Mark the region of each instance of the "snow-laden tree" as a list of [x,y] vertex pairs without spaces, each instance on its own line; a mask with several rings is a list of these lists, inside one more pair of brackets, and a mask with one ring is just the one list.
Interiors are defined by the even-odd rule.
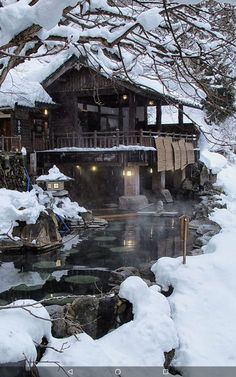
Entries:
[[208,0],[200,3],[194,0],[186,0],[185,4],[167,0],[61,0],[2,0],[0,11],[0,84],[4,81],[9,70],[26,59],[49,55],[59,54],[63,50],[67,50],[76,55],[81,59],[111,77],[127,78],[131,81],[141,73],[148,79],[155,79],[162,82],[167,93],[174,90],[173,81],[180,87],[183,93],[193,100],[206,106],[209,121],[221,120],[234,113],[235,51],[236,47],[235,30],[235,5]]

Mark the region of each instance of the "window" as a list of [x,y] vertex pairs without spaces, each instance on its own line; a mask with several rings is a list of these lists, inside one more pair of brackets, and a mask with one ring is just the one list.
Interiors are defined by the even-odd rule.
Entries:
[[156,125],[156,123],[157,111],[156,106],[147,106],[147,124],[150,125]]

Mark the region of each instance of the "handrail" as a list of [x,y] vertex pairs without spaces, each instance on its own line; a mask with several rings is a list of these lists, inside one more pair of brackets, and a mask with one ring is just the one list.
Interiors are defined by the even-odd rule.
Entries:
[[12,137],[2,135],[1,137],[0,135],[0,151],[3,152],[20,152],[21,150],[21,136],[10,136]]
[[121,131],[117,129],[113,131],[100,131],[88,132],[76,133],[76,132],[60,134],[53,135],[52,145],[56,148],[70,147],[91,148],[110,148],[115,146],[124,145],[134,145],[151,147],[154,146],[154,137],[162,136],[163,137],[170,137],[174,140],[178,140],[183,137],[186,141],[193,142],[195,145],[197,140],[197,135],[181,134],[165,132],[159,132],[139,130],[129,131]]

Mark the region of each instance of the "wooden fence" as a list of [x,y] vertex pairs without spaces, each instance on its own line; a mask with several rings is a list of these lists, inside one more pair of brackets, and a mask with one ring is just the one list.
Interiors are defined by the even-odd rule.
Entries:
[[83,133],[79,134],[75,132],[71,133],[52,135],[52,143],[51,141],[52,148],[69,148],[73,147],[84,148],[111,148],[117,146],[124,145],[126,146],[131,145],[151,147],[155,147],[154,137],[161,136],[168,136],[175,140],[183,139],[187,142],[191,142],[196,146],[197,139],[197,135],[180,134],[172,133],[164,133],[139,130],[141,131],[122,131],[118,130],[112,131],[98,131]]

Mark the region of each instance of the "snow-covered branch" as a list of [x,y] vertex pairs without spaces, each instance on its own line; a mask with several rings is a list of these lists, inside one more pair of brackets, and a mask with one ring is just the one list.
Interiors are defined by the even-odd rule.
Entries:
[[61,0],[59,5],[57,0],[44,1],[2,0],[0,11],[0,84],[4,82],[10,70],[27,59],[37,59],[66,52],[70,56],[75,55],[86,64],[110,77],[131,79],[141,76],[159,81],[165,86],[168,95],[173,89],[168,82],[175,82],[189,98],[199,103],[205,103],[209,114],[209,121],[215,121],[219,112],[225,117],[234,114],[234,90],[235,74],[234,70],[236,42],[235,29],[235,6],[227,3],[223,4],[210,0],[200,3],[191,0],[181,4],[168,0],[153,1],[149,2],[137,0],[131,2],[104,0]]

